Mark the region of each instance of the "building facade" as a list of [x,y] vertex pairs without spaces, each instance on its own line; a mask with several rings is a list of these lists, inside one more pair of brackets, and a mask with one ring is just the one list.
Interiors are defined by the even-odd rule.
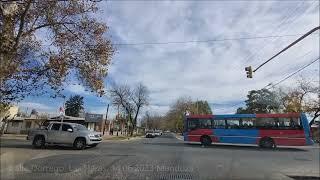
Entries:
[[[67,122],[81,124],[87,127],[88,129],[89,130],[94,131],[98,131],[102,132],[104,129],[105,124],[106,124],[102,114],[97,114],[87,113],[86,112],[85,117],[75,117],[62,115],[49,118],[42,118],[35,115],[31,115],[30,117],[15,117],[9,121],[6,128],[5,129],[5,133],[12,134],[27,134],[30,129],[40,128],[41,126],[45,126],[50,122],[54,121],[63,122]],[[108,129],[105,130],[108,131]]]

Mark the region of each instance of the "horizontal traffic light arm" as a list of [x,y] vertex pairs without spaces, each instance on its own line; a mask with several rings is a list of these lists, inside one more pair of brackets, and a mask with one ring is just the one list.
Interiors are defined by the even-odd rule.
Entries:
[[288,49],[300,41],[314,32],[320,29],[320,26],[319,26],[317,27],[316,27],[311,30],[296,40],[290,44],[282,50],[275,55],[273,56],[269,59],[260,65],[254,70],[252,71],[255,72],[264,65],[270,61],[274,58]]

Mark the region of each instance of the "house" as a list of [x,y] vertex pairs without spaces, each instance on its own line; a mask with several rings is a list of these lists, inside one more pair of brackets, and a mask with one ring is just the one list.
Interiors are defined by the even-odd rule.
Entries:
[[5,133],[14,134],[27,134],[30,129],[39,128],[42,126],[46,126],[49,122],[53,121],[66,122],[81,124],[85,126],[90,130],[98,131],[102,131],[106,122],[103,119],[103,114],[99,114],[85,113],[85,118],[83,117],[75,117],[62,115],[49,118],[45,117],[41,117],[34,115],[29,116],[31,117],[18,117],[14,116],[9,122],[5,130]]
[[103,118],[103,114],[96,114],[90,113],[86,113],[85,116],[85,121],[86,125],[89,130],[100,131],[100,132],[103,131],[104,126],[105,124]]
[[0,113],[0,124],[1,130],[6,129],[8,125],[8,123],[7,125],[4,121],[4,119],[9,120],[10,120],[14,119],[17,115],[19,110],[18,106],[14,106],[14,105],[12,106],[6,111]]
[[[89,129],[87,130],[98,131],[102,131],[103,129],[104,122],[103,118],[103,114],[97,114],[89,113],[85,113],[85,117],[75,117],[62,115],[54,117],[48,119],[48,123],[50,121],[59,121],[75,123],[84,125],[85,126]],[[63,121],[62,119],[63,117]]]
[[25,129],[24,118],[22,117],[15,117],[9,121],[6,127],[5,133],[16,134],[18,134],[23,133],[23,129]]
[[31,115],[30,117],[15,117],[8,122],[5,133],[14,134],[27,134],[30,129],[39,128],[46,120],[47,122],[47,118],[40,117],[35,115]]

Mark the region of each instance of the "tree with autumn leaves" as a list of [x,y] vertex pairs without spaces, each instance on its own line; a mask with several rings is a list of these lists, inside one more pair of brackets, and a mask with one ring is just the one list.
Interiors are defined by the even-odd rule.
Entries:
[[104,95],[104,78],[106,77],[110,63],[114,53],[114,49],[111,42],[105,35],[108,29],[104,23],[98,22],[93,15],[98,11],[98,7],[96,3],[92,1],[82,0],[62,1],[56,0],[43,0],[39,1],[27,0],[23,0],[18,2],[14,1],[0,2],[0,80],[1,84],[0,89],[1,98],[0,100],[1,104],[8,105],[12,102],[20,101],[29,95],[39,95],[45,93],[49,93],[53,95],[59,95],[65,85],[70,81],[72,76],[72,81],[76,80],[87,88],[100,95]]
[[212,111],[210,106],[208,102],[204,100],[200,100],[194,101],[189,97],[179,97],[179,98],[175,100],[173,104],[171,105],[169,110],[164,116],[162,119],[163,123],[164,121],[162,128],[171,130],[172,131],[183,132],[185,115],[187,111],[191,114],[190,115],[194,114],[203,115],[212,114]]
[[311,124],[320,117],[319,87],[311,81],[301,77],[296,81],[295,85],[289,88],[283,87],[276,88],[272,90],[268,89],[254,90],[248,92],[246,103],[246,107],[241,107],[237,109],[237,113],[243,114],[244,113],[280,113],[299,112],[303,112],[308,113],[311,118],[310,121]]

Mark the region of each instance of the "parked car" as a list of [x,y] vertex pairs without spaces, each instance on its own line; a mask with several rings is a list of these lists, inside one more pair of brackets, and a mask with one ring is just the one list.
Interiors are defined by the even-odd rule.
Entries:
[[102,139],[101,133],[88,130],[85,126],[78,124],[74,123],[58,122],[50,122],[44,129],[40,129],[30,130],[27,137],[27,140],[31,141],[33,146],[36,148],[42,148],[47,144],[70,145],[77,149],[83,149],[88,146],[94,147],[101,143]]
[[155,137],[155,132],[151,130],[147,130],[149,131],[146,131],[145,137],[147,138],[151,138]]
[[161,136],[162,135],[162,131],[160,130],[156,130],[155,132],[155,136]]

